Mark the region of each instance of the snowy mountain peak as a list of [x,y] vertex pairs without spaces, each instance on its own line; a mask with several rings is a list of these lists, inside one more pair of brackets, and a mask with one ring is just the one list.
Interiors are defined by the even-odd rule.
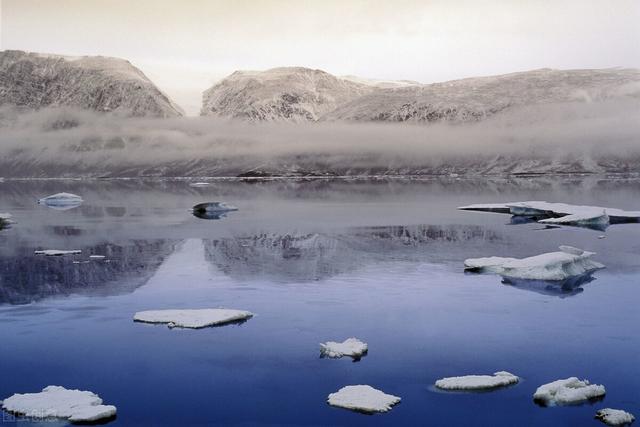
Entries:
[[36,109],[51,106],[68,106],[99,111],[119,111],[138,116],[174,117],[183,115],[182,110],[163,93],[138,69],[125,59],[97,56],[68,56],[8,50],[0,52],[0,104],[7,104]]

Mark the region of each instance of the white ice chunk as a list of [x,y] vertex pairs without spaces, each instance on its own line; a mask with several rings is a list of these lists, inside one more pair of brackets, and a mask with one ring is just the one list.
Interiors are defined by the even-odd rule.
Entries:
[[56,250],[51,249],[47,250],[38,250],[34,251],[35,255],[56,256],[70,255],[77,254],[81,254],[81,250]]
[[9,220],[12,218],[12,215],[8,213],[0,213],[0,220],[8,221]]
[[618,426],[629,425],[635,421],[634,415],[630,413],[623,410],[613,409],[609,408],[605,408],[597,411],[595,418],[610,426]]
[[342,342],[335,342],[331,341],[320,344],[321,354],[328,357],[335,358],[339,358],[344,356],[348,356],[356,358],[360,357],[368,352],[368,345],[362,341],[356,338],[349,338]]
[[206,182],[197,182],[189,184],[190,186],[195,187],[207,186],[211,184],[212,183]]
[[116,406],[104,405],[102,399],[97,395],[89,391],[71,390],[58,386],[48,386],[39,393],[15,394],[2,402],[2,409],[13,414],[37,419],[54,418],[66,419],[72,422],[91,422],[113,417],[116,413]]
[[328,403],[333,406],[369,413],[380,412],[386,412],[390,410],[392,406],[400,402],[401,398],[396,396],[387,394],[368,385],[353,385],[343,387],[337,392],[329,394],[328,399]]
[[466,270],[481,272],[496,273],[508,278],[555,281],[564,280],[571,277],[589,273],[605,266],[590,259],[595,253],[568,246],[561,246],[559,252],[552,252],[522,259],[494,257],[466,259],[464,263]]
[[580,403],[588,400],[604,396],[606,392],[604,385],[591,384],[586,380],[580,380],[575,376],[570,378],[558,380],[538,387],[533,396],[534,400],[546,405],[560,404],[558,405]]
[[539,220],[539,222],[555,224],[580,225],[607,225],[611,222],[640,222],[640,211],[626,211],[620,209],[596,206],[590,206],[574,205],[562,203],[551,203],[543,201],[527,201],[523,202],[494,203],[490,204],[477,204],[459,207],[458,209],[464,210],[481,211],[503,213],[509,213],[513,215],[532,216],[548,216],[552,218]]
[[493,375],[472,375],[442,378],[436,381],[435,386],[438,388],[446,390],[482,390],[498,388],[518,383],[520,378],[506,371],[495,372]]
[[194,328],[194,329],[225,324],[245,320],[251,318],[254,314],[248,311],[228,309],[170,309],[166,310],[154,310],[137,312],[134,316],[134,321],[149,323],[166,323],[171,327]]
[[90,255],[89,258],[94,259],[104,259],[105,257],[105,255]]
[[45,197],[38,200],[38,203],[42,204],[51,205],[73,205],[82,203],[83,199],[79,196],[74,194],[62,192]]

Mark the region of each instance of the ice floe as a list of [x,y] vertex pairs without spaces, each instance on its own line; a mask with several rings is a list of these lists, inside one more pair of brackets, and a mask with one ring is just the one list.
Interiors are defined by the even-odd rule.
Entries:
[[169,309],[167,310],[153,310],[137,312],[134,316],[134,321],[149,323],[166,323],[170,327],[193,328],[195,329],[243,321],[252,317],[254,314],[248,311],[228,309]]
[[5,399],[2,403],[2,409],[10,413],[35,419],[62,418],[74,423],[83,422],[94,422],[114,417],[117,411],[115,406],[102,404],[103,400],[97,395],[89,391],[73,390],[58,386],[48,386],[38,393],[15,394]]
[[212,183],[206,182],[195,182],[195,183],[188,184],[193,187],[201,187],[210,185]]
[[474,204],[457,208],[463,210],[503,213],[518,216],[532,217],[536,221],[546,224],[571,225],[586,226],[596,228],[603,228],[610,224],[640,222],[640,211],[625,211],[620,209],[594,206],[585,206],[560,203],[551,203],[543,201],[528,201],[524,202],[497,203],[491,204]]
[[225,217],[227,213],[238,210],[236,206],[229,205],[223,202],[209,202],[205,203],[201,203],[196,205],[192,208],[193,215],[199,218],[204,219],[220,219]]
[[75,207],[81,204],[83,201],[82,197],[71,193],[62,192],[45,197],[38,200],[38,203],[46,205],[50,207],[59,207],[63,209]]
[[92,259],[104,259],[105,257],[105,255],[89,255],[89,258]]
[[580,380],[576,377],[570,377],[570,378],[558,380],[552,382],[538,387],[533,397],[536,402],[546,406],[557,404],[558,405],[577,404],[586,401],[599,398],[604,396],[606,392],[604,385],[590,384],[589,380]]
[[632,424],[635,420],[634,415],[630,413],[623,410],[614,409],[608,408],[604,408],[596,412],[595,418],[610,426],[622,426]]
[[339,358],[345,356],[349,356],[355,358],[359,358],[368,352],[368,345],[362,341],[356,338],[349,338],[342,342],[335,342],[331,341],[320,344],[321,355],[326,357],[335,358]]
[[595,253],[568,246],[560,246],[560,251],[547,253],[522,259],[497,257],[475,258],[468,259],[464,261],[465,270],[482,273],[495,273],[507,278],[553,281],[565,280],[571,277],[590,273],[605,266],[590,259]]
[[81,254],[81,250],[56,250],[50,249],[48,250],[38,250],[34,251],[35,255],[56,256],[70,255]]
[[12,222],[11,217],[12,219],[12,215],[8,213],[0,213],[0,229],[7,228],[9,227]]
[[447,390],[469,391],[494,389],[515,384],[519,382],[519,377],[505,371],[495,372],[493,375],[470,375],[444,378],[440,379],[435,382],[435,386],[440,389]]
[[389,411],[392,407],[400,402],[401,398],[393,395],[387,394],[368,385],[350,385],[342,388],[337,392],[329,394],[328,399],[329,405],[366,413],[383,412]]

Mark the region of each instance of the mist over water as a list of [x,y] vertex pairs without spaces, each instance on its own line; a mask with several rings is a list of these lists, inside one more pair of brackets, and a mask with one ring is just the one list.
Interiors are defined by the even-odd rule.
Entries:
[[323,122],[304,124],[267,123],[255,124],[206,118],[151,119],[126,117],[60,108],[21,113],[9,108],[0,109],[0,163],[6,176],[129,176],[146,175],[188,176],[192,175],[233,176],[258,170],[275,175],[292,173],[321,174],[396,174],[465,173],[480,174],[526,172],[640,172],[640,103],[635,98],[594,103],[571,103],[517,108],[476,123],[436,123],[427,125]]

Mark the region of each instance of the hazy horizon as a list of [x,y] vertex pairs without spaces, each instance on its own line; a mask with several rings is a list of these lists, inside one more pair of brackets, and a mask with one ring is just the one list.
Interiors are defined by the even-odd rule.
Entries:
[[481,2],[457,2],[404,0],[393,4],[380,3],[375,5],[363,1],[306,3],[278,0],[257,3],[244,1],[230,3],[220,2],[191,1],[186,4],[167,1],[94,1],[64,0],[53,2],[38,0],[1,0],[0,5],[0,48],[71,55],[100,55],[128,59],[191,115],[199,111],[202,91],[238,69],[262,70],[280,66],[301,66],[321,69],[336,75],[354,75],[367,78],[411,80],[427,83],[544,68],[572,69],[583,68],[640,67],[640,3],[632,0],[611,3],[599,0],[558,2],[546,1],[525,4],[496,0]]

